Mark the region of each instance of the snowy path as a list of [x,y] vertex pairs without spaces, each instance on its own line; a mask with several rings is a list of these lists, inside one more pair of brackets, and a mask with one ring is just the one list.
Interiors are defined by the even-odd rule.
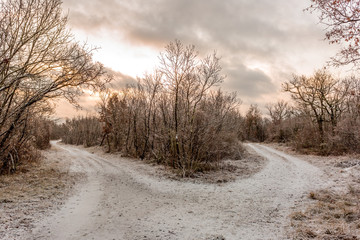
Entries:
[[[74,146],[52,143],[63,150],[58,152],[65,158],[71,158],[73,163],[71,167],[71,171],[86,172],[88,177],[86,183],[79,184],[77,194],[70,198],[61,210],[38,223],[31,238],[46,239],[151,239],[213,239],[217,236],[223,236],[226,240],[237,239],[286,239],[284,227],[289,221],[288,216],[295,201],[300,199],[306,191],[319,187],[324,181],[321,177],[322,173],[318,168],[304,161],[268,147],[258,144],[245,144],[258,154],[265,157],[269,160],[264,169],[251,177],[222,185],[199,184],[160,179],[139,173],[129,160],[123,159],[107,159]],[[318,186],[313,185],[318,182]]]

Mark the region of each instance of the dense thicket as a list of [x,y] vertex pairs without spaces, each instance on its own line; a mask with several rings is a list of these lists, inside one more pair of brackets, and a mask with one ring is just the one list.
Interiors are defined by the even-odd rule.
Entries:
[[226,157],[240,157],[240,148],[238,140],[240,125],[242,119],[238,110],[239,103],[235,94],[224,93],[219,89],[215,91],[214,87],[223,81],[219,60],[214,53],[201,60],[197,55],[194,46],[185,46],[178,41],[168,44],[165,52],[160,55],[160,65],[154,73],[147,75],[138,81],[137,85],[131,86],[120,91],[109,95],[103,102],[101,106],[101,120],[104,124],[104,136],[103,141],[107,146],[109,151],[116,150],[134,157],[155,159],[159,162],[182,170],[184,175],[190,174],[195,171],[208,167]]
[[24,151],[35,141],[31,130],[37,123],[37,119],[41,118],[43,114],[52,110],[48,100],[60,97],[64,97],[74,103],[77,95],[81,92],[81,87],[101,88],[105,81],[99,77],[104,71],[100,64],[91,62],[91,49],[87,49],[73,41],[73,37],[66,29],[67,17],[61,13],[61,0],[7,0],[1,1],[0,14],[0,171],[14,171],[17,162],[21,160]]
[[63,142],[67,144],[80,145],[87,147],[98,145],[100,144],[103,133],[103,129],[102,125],[97,117],[78,117],[71,119],[67,119],[66,122],[53,128],[54,130],[59,131],[60,129],[61,133],[60,136]]

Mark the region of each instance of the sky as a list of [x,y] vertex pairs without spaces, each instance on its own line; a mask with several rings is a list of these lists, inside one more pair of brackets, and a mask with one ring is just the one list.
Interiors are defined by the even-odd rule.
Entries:
[[[265,112],[265,105],[289,96],[281,91],[281,84],[286,81],[291,80],[293,74],[301,74],[310,75],[317,69],[324,67],[329,60],[339,50],[339,46],[331,45],[324,40],[325,34],[325,27],[320,24],[316,13],[312,13],[303,10],[311,4],[310,0],[200,0],[63,0],[64,12],[68,12],[70,18],[68,25],[77,41],[85,41],[91,46],[100,48],[94,53],[94,60],[99,61],[114,72],[116,77],[113,86],[123,86],[148,72],[152,72],[158,64],[158,58],[159,54],[169,42],[178,39],[185,45],[194,44],[199,52],[200,57],[211,53],[215,50],[221,58],[222,72],[227,77],[220,86],[224,91],[237,92],[245,112],[250,104],[256,104]],[[61,117],[79,115],[89,112],[94,112],[96,97],[87,95],[80,98],[80,103],[83,107],[82,111],[73,112],[69,115],[68,105],[62,101],[57,108],[57,115]]]

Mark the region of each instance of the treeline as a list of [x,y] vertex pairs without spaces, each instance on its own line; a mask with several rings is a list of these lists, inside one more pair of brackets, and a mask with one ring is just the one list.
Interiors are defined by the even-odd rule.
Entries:
[[[251,105],[244,115],[240,114],[236,95],[212,89],[215,83],[219,83],[222,78],[215,69],[219,70],[218,59],[213,56],[208,59],[215,62],[204,66],[202,61],[190,72],[179,70],[183,75],[176,81],[167,77],[177,75],[169,69],[159,68],[154,74],[138,80],[137,84],[107,95],[101,100],[99,117],[85,117],[68,120],[61,126],[64,143],[79,144],[86,146],[103,145],[108,152],[119,151],[128,156],[144,159],[151,159],[179,170],[185,177],[195,172],[215,168],[220,161],[226,158],[238,159],[242,157],[243,151],[239,141],[268,142],[286,143],[303,152],[309,152],[323,155],[349,153],[360,153],[360,83],[354,78],[340,80],[323,70],[315,72],[313,76],[295,76],[283,85],[283,91],[291,93],[292,101],[281,101],[267,106],[268,116],[264,117],[256,105]],[[166,59],[181,59],[185,56],[173,56],[174,52],[183,54],[193,47],[185,47],[178,42],[168,45]],[[208,85],[205,76],[214,78]],[[175,66],[166,61],[166,66]],[[205,68],[214,66],[213,70]],[[208,73],[203,77],[201,73]],[[216,73],[214,76],[209,73]]]
[[60,136],[57,138],[61,138],[62,142],[66,144],[81,145],[88,147],[98,145],[101,143],[101,138],[103,135],[103,128],[101,123],[97,117],[92,116],[90,117],[79,117],[71,119],[67,119],[66,122],[54,128],[53,132],[57,132],[53,135]]

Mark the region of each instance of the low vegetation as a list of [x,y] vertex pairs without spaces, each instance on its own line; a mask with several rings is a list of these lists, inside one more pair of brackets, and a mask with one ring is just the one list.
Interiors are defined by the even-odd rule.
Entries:
[[323,191],[311,192],[309,195],[311,202],[307,209],[300,212],[296,212],[291,215],[291,222],[294,233],[294,239],[335,239],[352,240],[359,239],[358,237],[360,233],[360,189],[357,187],[350,186],[347,193],[336,193],[324,190]]

